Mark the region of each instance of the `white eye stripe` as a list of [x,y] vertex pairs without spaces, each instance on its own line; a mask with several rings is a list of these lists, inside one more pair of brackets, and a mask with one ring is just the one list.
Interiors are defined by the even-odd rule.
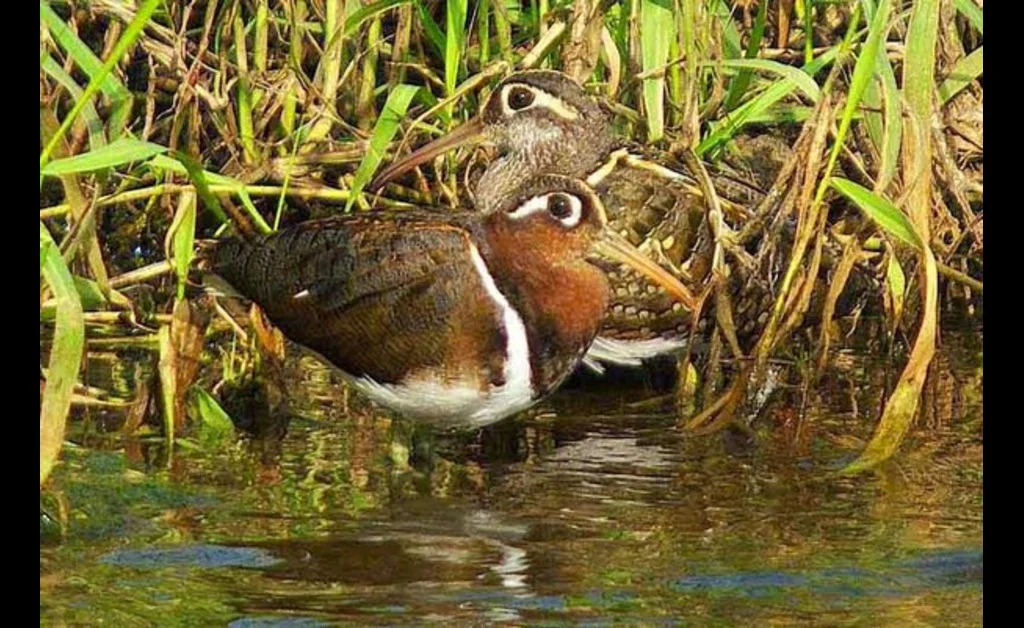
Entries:
[[547,210],[547,201],[549,194],[532,198],[508,213],[508,217],[512,219],[519,220],[538,212]]
[[[562,118],[569,120],[576,120],[579,115],[576,109],[559,98],[547,92],[524,84],[514,83],[505,86],[502,91],[502,103],[505,116],[510,116],[515,113],[538,107],[546,108]],[[530,91],[534,96],[533,101],[528,105],[517,110],[513,110],[509,104],[509,97],[512,89],[522,89]]]
[[539,212],[548,212],[548,204],[552,196],[557,196],[568,200],[570,212],[564,217],[560,218],[554,217],[565,227],[572,228],[579,224],[582,216],[582,202],[576,195],[562,193],[553,193],[531,198],[507,214],[508,218],[515,220],[519,220]]

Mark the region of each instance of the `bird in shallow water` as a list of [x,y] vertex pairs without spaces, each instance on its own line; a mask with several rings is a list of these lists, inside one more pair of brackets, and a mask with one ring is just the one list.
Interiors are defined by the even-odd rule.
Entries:
[[358,390],[377,402],[407,416],[445,426],[481,427],[526,409],[557,388],[581,360],[600,328],[611,294],[606,274],[596,264],[601,259],[624,263],[680,299],[689,294],[678,281],[608,228],[605,210],[598,196],[585,183],[564,176],[533,176],[495,202],[488,212],[434,212],[422,210],[347,215],[303,223],[256,239],[223,241],[204,253],[203,267],[259,306],[285,335],[340,369]]
[[[522,181],[540,173],[553,173],[583,179],[592,186],[606,207],[610,227],[666,267],[680,273],[694,248],[703,211],[702,193],[693,178],[643,157],[644,148],[628,143],[614,134],[612,111],[565,74],[545,69],[516,72],[503,80],[491,94],[479,115],[444,137],[430,143],[382,171],[369,186],[375,190],[413,168],[459,146],[484,142],[495,145],[499,153],[477,182],[474,197],[475,205],[484,212],[493,211]],[[613,294],[608,314],[589,357],[613,363],[634,365],[643,359],[683,348],[697,300],[691,295],[684,299],[672,299],[627,268],[608,268]]]

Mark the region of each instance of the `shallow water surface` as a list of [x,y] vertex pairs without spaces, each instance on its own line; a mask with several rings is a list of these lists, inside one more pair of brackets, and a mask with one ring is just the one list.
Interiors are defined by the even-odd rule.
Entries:
[[980,625],[982,616],[982,435],[980,347],[948,334],[922,417],[897,458],[871,473],[849,478],[835,474],[869,439],[889,371],[866,357],[854,357],[807,395],[803,420],[799,420],[800,391],[782,390],[781,401],[766,411],[754,442],[732,434],[691,436],[674,429],[674,404],[643,387],[607,391],[595,384],[563,391],[530,415],[471,435],[438,435],[364,409],[345,414],[330,392],[330,375],[310,367],[297,393],[306,404],[280,441],[238,438],[214,448],[165,450],[160,445],[118,441],[65,451],[54,484],[69,508],[69,537],[60,545],[41,549],[41,624],[304,626],[441,622],[712,624]]

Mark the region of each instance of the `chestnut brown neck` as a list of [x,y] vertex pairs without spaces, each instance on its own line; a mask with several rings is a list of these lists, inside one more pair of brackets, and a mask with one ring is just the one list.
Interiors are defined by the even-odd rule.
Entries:
[[609,298],[609,284],[604,273],[581,256],[566,255],[560,243],[544,232],[513,233],[502,221],[491,221],[485,229],[486,247],[481,253],[499,288],[519,314],[527,330],[534,389],[542,396],[556,388],[572,369],[567,365],[581,357],[597,334],[606,311]]

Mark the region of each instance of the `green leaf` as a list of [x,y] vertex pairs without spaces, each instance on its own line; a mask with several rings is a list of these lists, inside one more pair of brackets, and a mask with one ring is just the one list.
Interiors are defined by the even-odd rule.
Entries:
[[[939,5],[938,0],[919,0],[913,7],[907,34],[905,60],[903,71],[903,88],[910,108],[916,114],[931,112],[932,97],[935,86],[935,53],[938,39]],[[924,128],[928,128],[930,116],[919,117]]]
[[[672,3],[666,0],[641,0],[640,14],[641,51],[643,71],[650,71],[663,66],[667,63],[671,45],[676,35],[676,27],[672,9]],[[643,79],[643,100],[647,121],[649,141],[658,141],[663,137],[665,120],[664,93],[665,77]]]
[[893,179],[898,169],[903,127],[902,110],[902,96],[897,85],[894,72],[891,63],[886,54],[881,54],[876,57],[881,76],[882,98],[884,99],[885,131],[880,151],[881,157],[881,162],[875,188],[883,192]]
[[175,403],[177,382],[177,370],[176,357],[171,337],[170,325],[162,325],[158,331],[158,343],[159,351],[158,372],[161,404],[163,415],[164,435],[169,445],[173,445],[175,437],[176,413],[176,407]]
[[184,299],[189,270],[194,254],[194,240],[196,220],[196,194],[190,190],[180,193],[178,207],[171,225],[167,232],[165,246],[168,250],[167,255],[173,262],[177,277],[177,299]]
[[707,66],[720,64],[724,67],[729,68],[752,69],[775,73],[791,80],[794,86],[810,98],[813,102],[817,102],[820,97],[820,89],[813,79],[805,72],[797,68],[771,60],[761,59],[727,59],[720,61],[707,61],[701,64]]
[[[115,139],[123,133],[132,105],[132,94],[122,82],[112,73],[103,71],[103,64],[87,45],[82,42],[77,36],[53,10],[46,1],[40,0],[40,18],[46,25],[53,37],[72,59],[90,78],[100,77],[99,89],[110,99],[113,108],[109,122],[111,139]],[[80,99],[81,90],[75,95],[76,100]]]
[[893,323],[897,324],[901,316],[905,297],[906,283],[905,275],[899,262],[895,255],[889,254],[886,274],[887,282],[887,287],[892,301],[893,311]]
[[[794,91],[797,86],[793,79],[787,77],[772,84],[760,94],[728,114],[725,119],[712,125],[709,133],[696,149],[697,155],[702,156],[718,148],[733,137],[741,128],[752,120],[764,115],[771,107]],[[833,60],[837,53],[837,48],[833,47],[802,68],[802,71],[810,76],[814,76],[818,71]]]
[[[109,303],[95,280],[75,275],[72,278],[83,311],[94,311],[105,310]],[[57,311],[56,298],[40,306],[40,321],[51,321],[55,319]]]
[[[726,111],[730,111],[738,105],[746,91],[753,73],[750,69],[743,69],[730,83],[724,107]],[[763,35],[768,3],[763,1],[758,7],[758,11],[753,30],[744,56],[748,59],[755,59],[757,55]]]
[[[408,3],[412,0],[380,0],[378,1],[361,7],[350,14],[345,18],[344,25],[344,35],[347,37],[356,32],[361,23],[391,8]],[[346,5],[346,10],[351,6],[359,6],[359,3],[350,3]]]
[[199,386],[194,386],[193,389],[196,410],[201,427],[200,436],[201,442],[208,445],[231,436],[234,431],[234,424],[230,417],[222,408],[215,398]]
[[40,486],[44,483],[56,463],[64,438],[66,419],[71,403],[73,388],[77,380],[84,344],[84,323],[81,303],[70,272],[57,246],[44,224],[40,220],[40,271],[53,293],[56,301],[56,323],[50,354],[47,382],[42,401],[40,419]]
[[907,245],[919,250],[923,248],[922,243],[908,217],[885,198],[851,181],[840,178],[832,178],[831,186],[858,206],[867,216],[873,220],[887,233]]
[[272,229],[256,208],[247,192],[245,184],[233,178],[204,170],[194,159],[178,151],[171,157],[160,155],[155,157],[149,162],[152,167],[188,175],[207,208],[223,223],[229,222],[228,218],[216,197],[210,190],[209,183],[211,183],[230,188],[242,201],[247,213],[261,233],[270,233]]
[[146,160],[164,153],[169,149],[160,145],[131,138],[121,138],[107,145],[88,152],[52,161],[48,163],[39,170],[42,175],[55,176],[67,174],[94,171]]
[[711,11],[713,15],[717,18],[721,26],[722,34],[723,46],[726,58],[733,59],[738,58],[742,55],[741,38],[739,29],[733,15],[732,9],[725,0],[718,0],[712,4]]
[[983,33],[983,12],[982,8],[978,7],[974,0],[954,0],[956,9],[967,17],[968,21],[981,33]]
[[399,83],[389,95],[382,111],[376,122],[368,148],[354,176],[352,192],[346,204],[345,210],[349,211],[352,205],[365,186],[371,179],[383,158],[387,146],[391,141],[407,111],[409,104],[420,87]]
[[419,0],[415,0],[419,21],[423,27],[428,40],[437,55],[443,57],[445,56],[446,39],[445,35],[431,15],[430,11],[423,2]]
[[[70,93],[76,101],[82,97],[83,91],[68,73],[47,53],[41,64],[41,69],[55,80]],[[88,103],[83,108],[82,113],[89,135],[90,149],[98,149],[107,143],[102,122],[92,103]]]
[[983,74],[983,46],[978,48],[958,62],[951,71],[949,76],[940,86],[938,91],[943,105]]
[[458,83],[459,65],[462,58],[462,51],[466,35],[464,31],[467,12],[467,0],[446,0],[446,20],[445,75],[446,96],[450,96]]
[[[876,59],[884,43],[889,27],[890,0],[881,0],[871,20],[867,38],[860,51],[854,69],[847,98],[834,143],[831,149],[825,172],[826,179],[831,175],[849,130],[854,114],[860,105],[860,101],[873,77],[877,66]],[[820,201],[824,194],[823,186],[815,198]]]
[[[145,25],[157,7],[158,0],[143,0],[139,5],[134,18],[127,26],[101,67],[91,78],[83,93],[82,97],[78,99],[72,109],[65,117],[57,131],[52,136],[40,155],[39,164],[41,170],[47,163],[54,150],[86,104],[100,88],[115,65],[120,60],[141,34]],[[44,12],[41,0],[41,17]]]
[[84,310],[91,311],[102,309],[108,304],[108,302],[97,282],[90,279],[78,276],[72,276],[78,296]]

